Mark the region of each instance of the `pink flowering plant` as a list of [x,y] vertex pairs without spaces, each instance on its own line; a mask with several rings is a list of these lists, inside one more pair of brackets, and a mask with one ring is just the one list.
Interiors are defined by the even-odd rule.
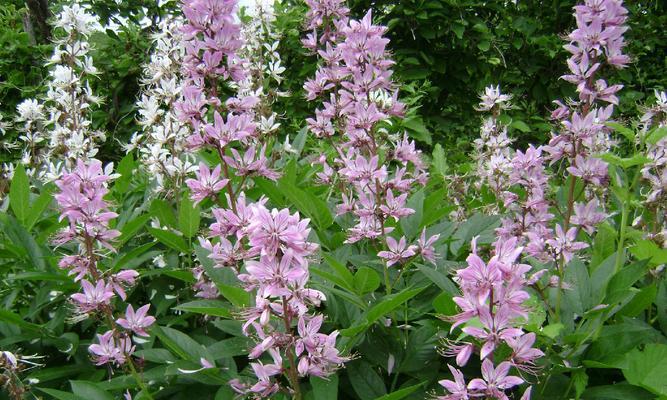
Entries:
[[[406,82],[409,61],[395,50],[391,4],[362,11],[359,4],[342,0],[273,1],[185,0],[158,4],[159,12],[138,22],[117,20],[149,31],[147,55],[132,116],[140,130],[127,133],[122,157],[107,154],[103,138],[122,137],[100,129],[86,104],[106,104],[94,95],[95,85],[72,76],[59,92],[20,104],[14,127],[26,138],[29,157],[7,168],[12,178],[6,194],[0,184],[0,300],[0,385],[9,398],[104,399],[378,399],[638,399],[667,397],[667,285],[663,275],[667,257],[667,95],[657,87],[636,116],[622,112],[627,99],[618,78],[634,65],[625,39],[633,16],[621,0],[585,0],[574,5],[561,45],[565,56],[555,74],[542,79],[562,82],[565,90],[552,110],[522,110],[530,93],[503,81],[479,82],[479,102],[470,110],[481,114],[481,126],[469,141],[469,158],[452,163],[446,146],[436,142],[415,116],[429,88]],[[72,35],[56,41],[58,58],[52,76],[65,65],[96,76],[94,44],[121,28],[100,23],[87,6],[74,1],[56,19]],[[551,121],[549,136],[526,135],[532,128],[515,116],[528,113]],[[60,142],[95,144],[95,151],[82,153],[41,144],[52,129]],[[76,46],[67,43],[85,43],[81,58],[66,59]],[[45,115],[56,96],[63,111]],[[77,93],[75,105],[59,94],[73,90]],[[451,7],[430,2],[426,10]]]

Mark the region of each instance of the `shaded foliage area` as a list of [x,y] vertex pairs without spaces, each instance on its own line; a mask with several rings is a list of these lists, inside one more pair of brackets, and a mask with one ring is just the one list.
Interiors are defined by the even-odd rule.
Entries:
[[[532,141],[544,142],[550,129],[544,118],[553,100],[573,95],[571,86],[566,82],[545,77],[561,76],[565,71],[562,35],[573,27],[572,8],[576,1],[516,1],[491,0],[483,2],[472,0],[406,0],[402,1],[353,1],[353,14],[360,14],[369,7],[376,9],[376,18],[389,27],[389,35],[397,63],[397,72],[403,81],[414,84],[426,92],[419,113],[435,141],[443,142],[443,147],[463,149],[457,158],[464,157],[471,138],[477,134],[478,119],[474,109],[478,95],[487,84],[499,84],[515,97],[516,108],[512,111],[514,136],[519,137],[524,144]],[[626,85],[623,95],[621,111],[628,114],[634,111],[635,103],[656,88],[664,88],[667,65],[667,34],[664,29],[667,18],[667,3],[655,1],[628,1],[629,13],[628,52],[633,58],[633,64],[609,79]]]
[[[426,147],[438,142],[459,150],[449,156],[454,163],[464,160],[472,138],[476,137],[478,121],[474,108],[478,94],[487,84],[500,84],[515,96],[515,109],[511,111],[511,134],[525,144],[531,141],[545,142],[550,127],[544,118],[553,100],[573,95],[567,82],[543,78],[561,75],[565,69],[561,37],[572,25],[571,9],[575,1],[521,1],[514,3],[497,0],[485,2],[453,0],[407,0],[403,1],[352,1],[352,15],[361,15],[369,8],[373,9],[376,21],[389,27],[390,46],[395,55],[397,76],[404,84],[402,91],[408,102],[421,106],[403,125]],[[144,17],[153,22],[160,20],[159,10],[153,1],[116,2],[109,0],[97,0],[90,3],[105,24],[119,15],[135,23],[118,34],[111,32],[93,38],[95,60],[101,73],[94,89],[106,100],[95,114],[96,127],[106,129],[111,139],[102,150],[103,159],[118,160],[118,141],[124,142],[137,128],[134,118],[134,102],[138,93],[141,65],[148,58],[149,34],[155,27],[140,25]],[[667,34],[663,28],[667,22],[667,4],[656,1],[632,1],[627,5],[630,11],[628,49],[634,61],[631,67],[618,73],[611,78],[626,85],[620,110],[624,113],[636,112],[634,104],[655,88],[665,88],[664,77],[667,70]],[[0,6],[0,111],[8,119],[14,114],[16,104],[39,93],[45,72],[43,62],[50,52],[49,44],[35,44],[25,28],[24,19],[29,13],[23,2],[13,0]],[[282,133],[294,135],[301,128],[300,123],[313,107],[303,100],[301,82],[315,70],[314,59],[304,51],[300,43],[305,5],[299,1],[284,1],[278,8],[277,26],[284,35],[280,48],[286,68],[286,89],[293,93],[292,97],[280,100],[275,109],[286,118]],[[12,157],[4,153],[3,161]]]

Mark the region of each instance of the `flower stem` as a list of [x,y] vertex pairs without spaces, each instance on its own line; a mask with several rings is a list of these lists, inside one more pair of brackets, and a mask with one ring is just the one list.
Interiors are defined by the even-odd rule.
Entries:
[[[288,378],[292,387],[294,391],[293,400],[301,400],[302,398],[297,370],[294,353],[293,341],[286,350],[287,355],[289,363]],[[283,319],[285,327],[286,333],[291,335],[291,323],[290,318],[288,314],[288,307],[287,302],[285,297],[282,298],[283,310]]]

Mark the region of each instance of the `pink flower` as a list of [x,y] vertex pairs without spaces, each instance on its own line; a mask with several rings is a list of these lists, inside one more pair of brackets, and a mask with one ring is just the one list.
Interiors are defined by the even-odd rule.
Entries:
[[471,380],[468,386],[468,390],[479,392],[484,395],[499,399],[508,399],[504,391],[525,382],[521,378],[514,376],[507,376],[512,365],[508,362],[502,362],[495,369],[492,361],[488,359],[484,359],[482,363],[482,373],[483,379],[478,378]]
[[380,251],[377,256],[387,260],[387,268],[396,263],[401,263],[402,261],[410,258],[417,254],[418,247],[414,245],[407,246],[406,239],[404,236],[397,242],[392,236],[387,236],[386,240],[388,251]]
[[530,367],[534,365],[535,360],[544,356],[544,354],[540,349],[533,348],[536,338],[536,334],[531,332],[520,336],[506,339],[506,342],[512,350],[512,354],[510,358],[511,362],[518,368]]
[[574,208],[574,214],[571,219],[571,223],[580,227],[590,235],[592,235],[595,230],[595,226],[602,222],[607,217],[606,213],[598,211],[599,202],[597,199],[593,199],[586,204],[582,203],[575,203]]
[[480,257],[474,254],[470,254],[467,259],[468,267],[457,271],[457,275],[460,282],[461,286],[472,293],[477,295],[481,304],[488,298],[494,286],[499,285],[502,281],[502,277],[501,272],[498,268],[499,263],[492,259],[487,266]]
[[125,318],[119,318],[117,321],[118,324],[126,329],[133,331],[137,335],[146,337],[151,336],[144,330],[149,327],[155,322],[155,318],[147,315],[150,304],[147,304],[137,309],[136,314],[131,304],[127,306]]
[[509,307],[502,305],[493,315],[486,309],[481,309],[479,313],[480,322],[482,322],[483,328],[468,326],[462,329],[465,333],[485,342],[480,350],[480,358],[484,359],[495,350],[496,347],[503,341],[522,335],[522,330],[517,328],[513,328],[511,324],[511,313]]
[[192,192],[191,197],[195,205],[208,197],[212,197],[213,198],[228,184],[229,180],[220,178],[221,172],[221,166],[217,165],[212,171],[203,163],[199,163],[199,170],[195,172],[197,179],[187,179],[185,182]]
[[408,194],[404,193],[397,197],[394,197],[392,190],[388,190],[386,195],[385,204],[381,205],[380,209],[384,214],[386,218],[392,217],[396,222],[402,217],[410,215],[415,212],[413,209],[405,207],[404,208]]
[[552,239],[545,241],[553,250],[558,257],[562,256],[565,262],[569,263],[573,256],[577,251],[588,247],[588,244],[581,242],[576,242],[577,230],[576,226],[571,228],[565,233],[559,223],[556,227],[556,236]]
[[454,377],[454,381],[448,380],[446,379],[438,381],[439,384],[449,392],[449,394],[445,396],[437,396],[436,399],[441,400],[469,400],[468,390],[463,373],[449,364],[448,367]]
[[119,296],[122,300],[126,300],[126,294],[124,286],[131,287],[135,285],[136,279],[139,275],[137,271],[130,269],[124,270],[112,276],[110,280],[110,284],[112,285],[113,289]]
[[72,300],[76,303],[77,307],[81,312],[85,313],[97,310],[102,306],[109,305],[110,299],[114,297],[113,291],[111,286],[102,280],[97,281],[95,286],[87,280],[82,280],[81,285],[83,289],[83,293],[78,293],[71,295]]
[[114,336],[115,332],[111,330],[101,335],[97,335],[99,344],[91,344],[88,349],[91,354],[96,365],[101,365],[111,363],[121,366],[126,362],[126,357],[134,352],[134,348],[128,338],[120,338],[116,339]]
[[579,155],[575,158],[573,166],[567,168],[568,171],[574,176],[580,177],[585,181],[597,186],[600,186],[606,183],[607,179],[607,164],[602,160],[594,158],[584,158]]
[[422,257],[423,259],[435,264],[435,261],[438,256],[433,246],[440,236],[439,234],[433,235],[426,239],[426,228],[424,228],[417,242],[418,244],[418,252]]

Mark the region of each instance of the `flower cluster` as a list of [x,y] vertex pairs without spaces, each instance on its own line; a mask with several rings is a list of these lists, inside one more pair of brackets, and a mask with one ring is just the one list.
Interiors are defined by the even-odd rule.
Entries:
[[152,188],[154,192],[175,196],[185,180],[185,176],[197,168],[192,162],[191,157],[185,150],[185,140],[190,134],[189,125],[177,117],[173,106],[180,97],[183,84],[180,72],[180,66],[185,54],[180,29],[182,22],[181,18],[169,16],[159,23],[159,29],[153,35],[154,48],[149,61],[144,68],[144,76],[142,80],[142,96],[136,103],[139,114],[139,124],[144,132],[134,134],[129,144],[125,146],[127,152],[138,149],[141,165],[145,167],[153,183]]
[[483,121],[480,132],[480,137],[474,141],[475,152],[474,156],[477,162],[476,177],[481,178],[475,182],[478,189],[483,184],[488,185],[492,192],[500,199],[500,193],[508,186],[509,175],[511,171],[511,159],[510,146],[512,141],[507,134],[507,126],[500,122],[498,118],[502,110],[510,108],[511,95],[501,94],[499,86],[488,86],[480,97],[478,110],[491,113]]
[[[533,347],[536,339],[535,333],[525,333],[520,327],[527,321],[528,313],[525,303],[529,296],[525,289],[525,285],[530,283],[526,276],[531,267],[517,261],[523,250],[518,244],[516,237],[495,245],[493,255],[486,264],[478,255],[474,240],[472,246],[473,250],[467,259],[467,267],[457,271],[456,280],[463,295],[452,298],[462,311],[458,314],[448,318],[453,322],[452,329],[463,325],[462,331],[469,341],[449,342],[443,354],[448,357],[455,357],[458,366],[465,366],[473,353],[479,351],[482,362],[482,379],[474,378],[466,386],[463,374],[456,368],[449,366],[455,380],[443,380],[439,383],[448,391],[448,395],[437,397],[442,400],[465,399],[471,397],[482,397],[498,399],[507,399],[505,391],[525,382],[520,376],[508,375],[511,368],[530,373],[535,373],[537,368],[535,361],[544,355],[542,351]],[[506,359],[499,360],[494,351],[504,344],[512,350]],[[467,324],[474,318],[478,318],[481,325]]]
[[[497,231],[499,242],[514,237],[519,238],[519,243],[525,246],[524,253],[543,261],[554,261],[561,264],[569,262],[577,251],[588,246],[584,242],[577,242],[577,235],[581,230],[593,235],[595,225],[601,222],[607,215],[599,209],[604,203],[599,199],[608,181],[606,163],[595,155],[608,150],[612,144],[606,123],[610,121],[614,105],[618,104],[617,92],[621,89],[621,85],[609,85],[602,79],[595,79],[596,74],[604,64],[618,68],[624,67],[630,59],[621,52],[624,46],[623,36],[627,11],[619,0],[591,0],[574,7],[577,27],[568,37],[569,41],[565,48],[571,55],[567,62],[571,73],[561,77],[577,86],[578,100],[569,100],[568,105],[556,100],[558,107],[552,114],[552,118],[560,123],[560,132],[552,137],[548,145],[535,148],[531,145],[525,152],[517,151],[509,161],[507,178],[504,171],[495,174],[504,181],[506,189],[513,186],[522,190],[507,190],[499,194],[506,208],[512,212],[510,216],[503,219],[502,225]],[[554,217],[550,210],[548,177],[545,168],[545,162],[555,163],[561,160],[569,176],[567,209],[559,211],[565,217],[561,225],[551,226],[550,222]],[[481,108],[494,107],[501,98],[500,94],[491,93],[480,104]],[[577,202],[575,196],[576,180],[581,180],[585,189],[585,201]],[[482,138],[481,143],[489,142],[489,138]]]
[[[87,159],[97,155],[97,143],[106,140],[104,132],[92,130],[91,105],[100,103],[100,99],[93,94],[89,82],[90,77],[95,76],[98,72],[90,55],[89,35],[101,29],[98,18],[76,2],[74,4],[65,6],[55,19],[54,25],[62,35],[54,41],[55,47],[50,62],[53,66],[49,72],[48,89],[43,105],[31,99],[25,101],[18,106],[18,121],[23,123],[21,139],[26,143],[22,163],[40,169],[36,172],[41,177],[48,180],[56,179],[64,166],[70,168],[77,159]],[[42,142],[46,142],[46,148],[39,151]],[[63,159],[55,164],[52,160]]]
[[308,11],[306,15],[306,28],[311,31],[302,42],[305,48],[315,53],[320,48],[326,48],[338,42],[340,34],[339,30],[339,26],[343,26],[347,23],[349,11],[345,4],[346,0],[306,0]]
[[[562,124],[561,132],[553,137],[544,149],[549,155],[552,162],[566,158],[569,172],[573,177],[580,177],[591,190],[604,185],[608,182],[606,162],[592,156],[610,149],[613,144],[606,123],[610,121],[614,105],[618,104],[617,93],[623,85],[610,85],[603,79],[596,76],[604,65],[622,69],[629,63],[629,57],[622,52],[625,45],[623,34],[628,28],[624,25],[627,18],[627,11],[623,6],[621,0],[588,0],[574,7],[577,28],[568,35],[569,43],[564,47],[571,55],[567,62],[570,72],[561,78],[575,85],[579,99],[570,101],[570,107],[556,100],[558,107],[551,116]],[[572,209],[565,219],[569,221]]]
[[[317,245],[308,241],[308,219],[301,219],[298,213],[291,214],[288,209],[266,209],[264,200],[248,204],[242,192],[236,202],[236,209],[213,209],[216,222],[210,226],[211,238],[201,241],[202,246],[211,252],[210,257],[218,268],[231,268],[247,291],[255,294],[254,305],[240,313],[244,320],[243,333],[258,340],[248,356],[256,361],[250,364],[259,380],[250,386],[236,379],[232,383],[234,389],[241,393],[252,393],[263,398],[280,390],[279,381],[271,377],[283,374],[287,376],[294,391],[297,386],[298,377],[311,375],[325,377],[333,372],[348,359],[340,355],[335,346],[337,331],[327,335],[319,332],[323,322],[323,316],[309,312],[310,307],[317,306],[326,298],[323,293],[307,287],[309,278],[308,259],[317,249]],[[258,360],[265,353],[271,356],[271,363],[266,364]],[[288,359],[288,367],[283,366],[283,359]]]
[[18,354],[5,350],[0,352],[0,381],[2,384],[3,392],[13,399],[19,399],[24,398],[29,389],[28,384],[32,383],[36,380],[28,379],[26,383],[22,381],[20,375],[34,368],[45,365],[39,362],[44,356],[32,355],[33,356]]
[[667,202],[667,137],[663,135],[655,140],[651,138],[651,132],[658,132],[667,128],[667,92],[661,92],[655,91],[656,104],[647,109],[641,120],[644,124],[642,133],[645,137],[644,141],[651,139],[647,147],[647,157],[650,161],[644,165],[641,171],[642,177],[649,185],[649,190],[646,194],[645,201],[648,210],[652,210],[655,220],[655,226],[649,236],[665,248],[667,244],[667,214],[664,206]]
[[546,246],[546,241],[552,238],[553,232],[549,225],[554,216],[549,211],[549,203],[546,197],[548,188],[548,177],[545,170],[544,160],[541,147],[536,148],[531,145],[524,152],[517,150],[510,162],[510,171],[508,182],[510,186],[521,188],[526,194],[522,197],[510,191],[505,191],[501,195],[505,208],[510,211],[510,215],[503,218],[501,227],[496,230],[499,244],[515,237],[520,244],[528,242],[525,248],[526,254],[545,261],[550,259]]
[[[213,149],[220,157],[224,179],[230,179],[229,167],[236,168],[235,175],[243,177],[258,176],[275,179],[279,176],[270,168],[268,159],[265,155],[266,147],[258,144],[259,132],[256,128],[254,109],[260,100],[253,91],[238,91],[237,96],[229,98],[223,103],[218,92],[220,81],[225,82],[230,89],[244,87],[242,82],[248,78],[248,61],[239,55],[242,47],[241,27],[236,21],[236,1],[219,1],[192,0],[183,3],[183,11],[187,22],[182,28],[183,37],[186,54],[182,64],[184,83],[182,98],[175,103],[178,119],[192,126],[192,133],[185,141],[190,150],[205,148]],[[235,196],[230,184],[212,186],[206,181],[197,185],[188,184],[193,191],[193,197],[201,199],[218,195],[211,188],[221,189],[225,186],[232,202]],[[200,180],[211,175],[200,169],[198,176]],[[212,114],[213,122],[207,117]]]
[[[667,200],[667,137],[662,137],[653,144],[649,143],[648,147],[647,157],[651,160],[642,168],[642,177],[650,183],[651,189],[646,198],[647,203],[655,205],[664,204]],[[659,128],[663,128],[667,127],[667,92],[661,92],[655,91],[656,104],[652,107],[642,116],[642,120],[646,125],[646,130],[648,127]]]
[[[114,165],[110,164],[103,169],[100,161],[93,159],[89,161],[77,160],[76,167],[70,172],[66,172],[55,182],[59,190],[55,197],[61,212],[60,219],[69,221],[67,227],[55,237],[55,244],[62,245],[72,241],[78,245],[78,254],[64,256],[59,263],[60,268],[69,270],[69,275],[75,275],[74,280],[81,283],[81,292],[71,295],[71,299],[81,319],[85,318],[90,314],[103,314],[112,328],[102,335],[98,335],[99,343],[90,345],[89,350],[97,365],[112,363],[123,365],[134,350],[129,334],[133,332],[141,336],[147,336],[145,329],[154,323],[155,319],[147,314],[149,305],[143,306],[135,312],[132,306],[128,305],[125,316],[114,323],[111,301],[116,295],[123,300],[127,300],[126,289],[135,285],[138,274],[135,270],[128,269],[117,272],[111,270],[103,271],[99,261],[104,255],[102,250],[113,251],[112,240],[120,235],[120,232],[110,227],[110,221],[118,215],[111,211],[104,197],[108,193],[107,184],[115,176],[111,174]],[[125,328],[126,332],[121,332],[117,325]]]
[[245,79],[231,84],[239,98],[253,96],[258,99],[257,103],[251,111],[254,115],[254,120],[260,133],[265,137],[276,132],[280,125],[277,121],[279,116],[271,110],[272,105],[278,97],[287,97],[290,93],[277,89],[283,80],[282,75],[285,71],[278,49],[281,37],[274,27],[276,19],[273,0],[254,0],[249,6],[243,9],[247,14],[248,21],[241,26],[241,38],[244,44],[239,50],[239,54],[246,62],[247,73]]
[[[332,165],[324,154],[317,161],[324,170],[317,175],[320,183],[328,185],[339,184],[343,202],[337,206],[337,216],[352,213],[356,219],[356,224],[348,230],[347,243],[354,243],[364,239],[381,240],[394,229],[388,225],[389,220],[396,221],[415,212],[406,205],[408,195],[416,184],[426,184],[427,173],[419,151],[406,135],[392,138],[380,124],[403,114],[404,105],[397,100],[398,94],[391,79],[393,61],[389,59],[386,47],[389,41],[384,36],[386,27],[373,25],[370,10],[361,21],[343,19],[340,2],[310,2],[311,25],[335,16],[336,41],[325,40],[325,47],[318,52],[323,61],[316,72],[315,78],[307,81],[304,85],[308,101],[321,97],[325,100],[321,108],[316,110],[315,117],[307,120],[311,132],[320,138],[340,141],[334,144],[336,152]],[[413,251],[407,248],[399,257],[395,251],[387,257],[390,266],[397,257],[407,258]]]

